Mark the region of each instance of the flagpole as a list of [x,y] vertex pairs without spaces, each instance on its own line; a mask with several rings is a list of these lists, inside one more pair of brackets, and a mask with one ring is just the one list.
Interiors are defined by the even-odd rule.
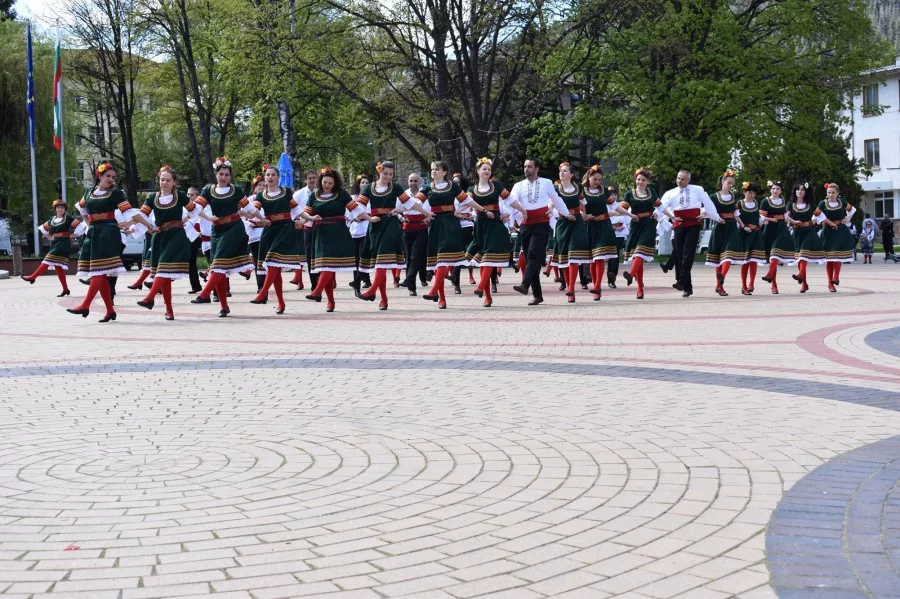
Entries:
[[[64,126],[62,84],[61,78],[57,90],[58,98],[59,126],[60,148],[61,187],[61,199],[65,204],[67,200],[66,179],[65,170],[64,131]],[[59,22],[57,19],[57,47],[59,47],[61,52]]]
[[29,119],[29,137],[31,168],[32,198],[34,251],[36,256],[40,256],[40,237],[38,231],[38,201],[36,171],[36,164],[34,138],[33,101],[33,77],[32,54],[32,42],[31,38],[30,21],[26,25],[29,74],[28,72],[29,84],[28,101],[32,104],[31,111],[31,115]]

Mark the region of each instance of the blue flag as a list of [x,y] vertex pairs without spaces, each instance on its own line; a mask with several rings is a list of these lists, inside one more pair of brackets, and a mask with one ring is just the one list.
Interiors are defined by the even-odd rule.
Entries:
[[26,105],[28,117],[29,139],[32,148],[35,144],[35,120],[34,97],[33,62],[32,53],[32,39],[31,35],[30,24],[26,24],[27,36],[27,92]]
[[280,174],[279,185],[281,186],[293,188],[294,181],[292,164],[290,158],[287,153],[282,153],[278,162],[277,165]]

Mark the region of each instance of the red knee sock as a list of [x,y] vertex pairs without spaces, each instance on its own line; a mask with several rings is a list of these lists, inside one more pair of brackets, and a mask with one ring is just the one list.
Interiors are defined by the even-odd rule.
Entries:
[[262,288],[259,291],[257,295],[254,299],[261,301],[267,297],[269,289],[274,285],[276,273],[280,275],[280,268],[272,266],[266,267],[266,273]]
[[748,264],[749,268],[749,286],[750,288],[754,287],[754,283],[757,272],[758,265],[755,261]]
[[476,291],[482,291],[489,290],[490,286],[492,267],[483,266],[479,268],[480,276],[479,281],[476,287]]
[[109,281],[107,276],[103,276],[99,277],[93,277],[100,279],[99,292],[103,300],[106,309],[106,313],[109,314],[115,311],[112,300],[111,289],[109,285]]
[[332,305],[334,304],[334,289],[335,273],[333,272],[327,271],[320,274],[319,283],[322,284],[325,279],[323,287],[328,303]]
[[[167,315],[168,314],[173,314],[172,297],[172,279],[166,278],[161,278],[162,282],[162,287],[161,291],[163,298]],[[159,276],[156,280],[160,280]]]
[[575,281],[577,280],[579,269],[579,264],[570,263],[568,267],[567,286],[567,292],[574,292]]
[[644,259],[636,256],[633,260],[631,271],[632,276],[636,279],[638,286],[638,290],[643,290],[643,275],[644,267],[643,269]]
[[835,263],[830,262],[826,262],[826,271],[827,277],[829,284],[833,281],[833,264]]
[[138,287],[142,285],[144,281],[148,278],[151,273],[151,270],[142,270],[140,275],[136,282],[131,285],[133,287]]
[[443,266],[436,269],[434,279],[435,283],[434,288],[439,298],[439,301],[444,302],[446,301],[444,289],[445,287],[445,279],[451,267]]
[[302,280],[302,270],[298,268],[299,269],[295,269],[293,276],[290,282],[291,284],[296,285],[300,284]]
[[806,281],[806,268],[807,264],[805,260],[798,262],[798,275],[804,283]]
[[[377,286],[380,297],[381,303],[387,304],[388,300],[387,291],[387,283],[386,276],[382,276]],[[384,270],[380,270],[378,271],[384,273]]]
[[92,276],[90,279],[90,283],[86,295],[82,302],[77,308],[80,310],[89,310],[92,302],[95,297],[100,290],[101,280],[106,281],[106,276]]
[[723,278],[726,277],[729,271],[731,266],[731,262],[725,262],[727,263],[723,263],[720,267],[720,271]]
[[378,268],[379,269],[375,269],[374,277],[372,279],[372,284],[370,288],[361,295],[368,297],[373,297],[381,288],[382,284],[386,284],[386,270]]
[[153,301],[156,295],[161,291],[163,284],[164,278],[160,277],[155,277],[151,287],[148,293],[144,299],[145,302],[149,302]]
[[225,310],[229,309],[227,301],[227,297],[229,285],[228,278],[220,273],[219,282],[217,288],[217,293],[220,303],[221,309]]
[[840,272],[842,264],[841,262],[833,262],[833,268],[832,281],[839,281],[840,277]]
[[221,273],[215,272],[209,272],[207,281],[199,296],[205,299],[209,298],[212,292],[216,290],[220,279],[225,277]]
[[593,261],[592,265],[595,266],[596,274],[592,276],[594,283],[594,288],[600,288],[602,280],[605,270],[605,260]]
[[517,258],[517,266],[521,275],[524,281],[524,275],[526,267],[526,259],[524,253],[520,252]]
[[777,259],[770,259],[769,264],[769,268],[766,274],[766,278],[774,278],[778,264]]
[[64,291],[68,291],[66,276],[65,271],[62,267],[56,265],[55,270],[56,274]]
[[747,281],[747,277],[749,270],[750,264],[742,264],[741,267],[741,271],[742,289],[748,289]]
[[[273,278],[273,285],[277,299],[279,308],[283,307],[285,303],[283,293],[283,288],[282,269],[279,267],[268,267],[274,269]],[[267,271],[267,278],[269,276]]]
[[[34,272],[29,276],[25,278],[31,279],[29,280],[34,280],[48,270],[48,264],[41,263]],[[61,270],[60,266],[55,268]]]

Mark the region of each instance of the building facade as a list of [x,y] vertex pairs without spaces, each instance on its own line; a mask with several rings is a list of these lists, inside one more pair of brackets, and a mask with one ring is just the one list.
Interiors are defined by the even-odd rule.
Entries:
[[894,64],[867,72],[863,89],[853,97],[851,120],[851,158],[855,160],[863,159],[871,172],[870,176],[859,175],[858,180],[865,194],[861,210],[873,216],[880,226],[884,218],[888,216],[894,220],[895,237],[900,228],[897,223],[900,212],[900,56]]

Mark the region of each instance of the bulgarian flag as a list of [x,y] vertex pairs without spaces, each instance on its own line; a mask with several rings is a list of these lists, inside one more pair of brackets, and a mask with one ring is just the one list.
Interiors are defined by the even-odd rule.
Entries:
[[62,150],[63,129],[62,131],[63,115],[61,77],[61,50],[59,30],[57,28],[57,35],[55,53],[54,82],[53,87],[54,117],[54,123],[53,144],[57,151]]

